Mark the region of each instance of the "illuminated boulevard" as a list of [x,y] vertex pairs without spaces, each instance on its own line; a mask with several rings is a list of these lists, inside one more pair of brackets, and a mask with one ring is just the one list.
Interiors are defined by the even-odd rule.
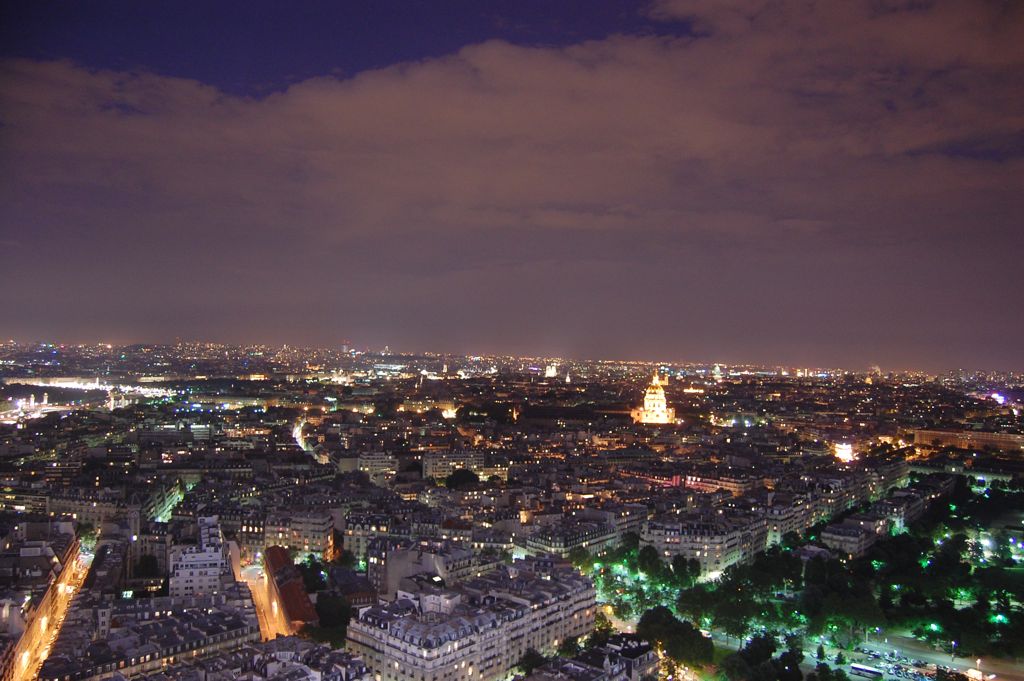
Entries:
[[257,614],[262,640],[268,640],[281,636],[288,636],[293,633],[281,607],[270,593],[268,580],[262,568],[255,566],[248,566],[241,571],[242,578],[249,587],[253,597],[253,602]]
[[[979,658],[983,675],[995,674],[997,679],[1004,681],[1024,681],[1024,675],[1019,665],[1012,661],[995,657],[969,658],[959,656],[952,658],[950,654],[936,650],[927,644],[908,636],[889,636],[882,643],[873,641],[863,644],[863,648],[885,654],[890,651],[933,664],[950,666],[964,672],[975,667]],[[860,661],[867,665],[877,664],[864,655],[859,655]]]
[[88,564],[81,553],[78,553],[67,569],[63,570],[58,581],[52,588],[53,601],[46,609],[47,613],[39,612],[30,624],[18,645],[15,657],[18,661],[13,677],[13,681],[29,681],[36,678],[41,667],[48,655],[53,642],[59,633],[68,609],[75,594],[81,586],[88,571]]

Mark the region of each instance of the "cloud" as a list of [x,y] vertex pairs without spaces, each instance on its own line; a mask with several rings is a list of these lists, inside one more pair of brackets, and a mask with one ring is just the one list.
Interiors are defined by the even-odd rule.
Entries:
[[[853,318],[843,320],[811,295],[815,310],[849,328],[897,319],[901,305],[916,304],[927,323],[944,325],[942,297],[967,305],[1003,295],[980,283],[984,266],[1005,286],[1020,283],[1020,275],[1001,268],[1021,237],[1015,222],[1024,208],[1019,137],[1024,127],[1024,22],[1014,3],[822,3],[781,1],[757,3],[665,1],[650,8],[659,18],[693,20],[699,32],[681,37],[621,36],[562,47],[523,47],[497,41],[468,46],[453,55],[336,78],[314,78],[261,98],[232,97],[200,82],[143,72],[96,71],[69,62],[6,61],[0,72],[0,233],[22,245],[2,301],[25,329],[40,329],[33,310],[60,297],[72,281],[100,305],[188,307],[183,301],[206,299],[212,308],[245,310],[239,332],[261,332],[252,315],[301,315],[302,306],[377,332],[416,336],[425,305],[441,317],[464,319],[467,306],[482,329],[502,325],[502,308],[537,317],[498,337],[473,329],[480,342],[522,350],[551,323],[575,323],[579,345],[621,356],[631,339],[624,329],[592,342],[604,328],[593,300],[616,302],[614,313],[635,324],[676,309],[661,331],[666,339],[684,336],[694,324],[719,325],[712,307],[691,300],[701,295],[738,308],[751,296],[772,300],[779,323],[802,326],[794,299],[809,294],[782,270],[824,261],[834,273],[870,260],[865,280],[824,286],[837,299],[864,298]],[[935,281],[934,299],[916,294],[914,284],[953,262],[964,268],[966,282]],[[1020,331],[1021,323],[981,316],[978,321],[1000,331]],[[667,340],[649,351],[684,354],[702,350]],[[452,338],[434,322],[422,342]],[[972,353],[970,338],[959,337],[958,358]],[[825,358],[851,350],[834,338]],[[783,332],[767,353],[785,353]],[[1002,361],[1012,353],[1006,348],[989,353]],[[149,329],[140,311],[130,323]],[[347,326],[336,318],[325,336]],[[659,286],[645,283],[653,268]],[[218,327],[211,317],[200,332]]]

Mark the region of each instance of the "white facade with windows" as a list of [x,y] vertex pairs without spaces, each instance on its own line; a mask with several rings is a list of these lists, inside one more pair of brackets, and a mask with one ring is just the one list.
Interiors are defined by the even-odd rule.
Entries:
[[512,567],[501,569],[459,585],[456,589],[419,593],[416,600],[400,598],[392,604],[367,607],[349,624],[347,649],[361,657],[372,670],[375,681],[495,681],[509,675],[527,650],[551,651],[567,638],[587,635],[593,627],[596,604],[593,583],[574,570],[568,569],[551,574],[550,579]]
[[268,514],[264,526],[265,546],[280,546],[302,552],[318,554],[328,560],[333,554],[333,520],[331,514],[325,511],[275,511]]
[[644,522],[641,528],[641,546],[653,546],[664,559],[670,561],[676,554],[700,562],[702,575],[708,576],[717,573],[734,564],[746,561],[767,547],[768,525],[763,516],[747,512],[719,510],[710,511],[697,511],[681,515],[672,514]]
[[197,544],[176,544],[171,547],[169,558],[170,569],[169,586],[169,595],[173,598],[219,593],[223,576],[229,572],[230,566],[227,550],[217,516],[198,518],[199,532]]

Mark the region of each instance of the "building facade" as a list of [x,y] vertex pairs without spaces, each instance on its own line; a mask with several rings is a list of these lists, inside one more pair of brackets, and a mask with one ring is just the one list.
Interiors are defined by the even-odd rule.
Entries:
[[206,594],[215,594],[221,589],[223,577],[231,570],[228,554],[217,516],[197,518],[199,532],[196,544],[173,545],[169,553],[169,569],[168,592],[170,596],[176,598]]
[[349,625],[347,649],[360,656],[373,671],[375,681],[453,681],[457,679],[496,681],[509,675],[527,650],[551,651],[567,638],[585,636],[592,630],[596,606],[594,586],[591,581],[570,568],[546,578],[513,567],[500,569],[482,577],[470,580],[453,589],[421,592],[415,601],[403,597],[390,604],[364,608]]
[[697,560],[700,564],[702,575],[706,577],[715,575],[732,565],[750,560],[767,546],[768,524],[764,517],[759,514],[734,510],[717,509],[696,511],[680,514],[668,514],[660,518],[643,522],[640,546],[653,546],[663,558],[669,560],[678,555]]

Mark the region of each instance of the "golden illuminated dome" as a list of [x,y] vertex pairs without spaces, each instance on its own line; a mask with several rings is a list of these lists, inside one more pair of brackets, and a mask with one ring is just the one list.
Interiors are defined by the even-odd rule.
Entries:
[[652,378],[650,385],[646,388],[643,406],[633,410],[631,414],[635,422],[647,424],[667,424],[675,421],[675,410],[668,407],[664,391],[659,376],[656,371]]

